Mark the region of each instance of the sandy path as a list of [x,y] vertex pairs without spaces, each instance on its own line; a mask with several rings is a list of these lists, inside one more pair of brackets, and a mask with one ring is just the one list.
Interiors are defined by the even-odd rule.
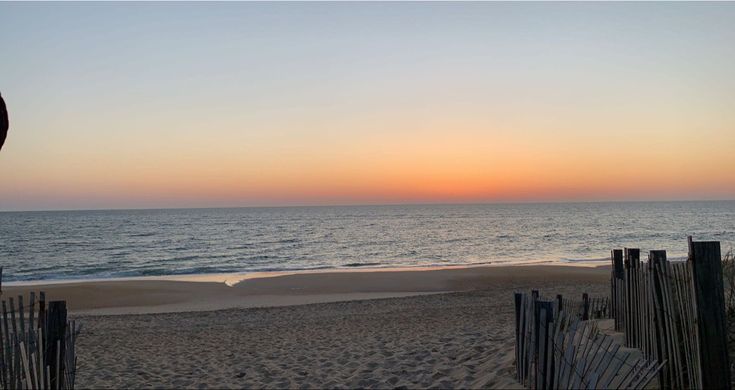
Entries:
[[431,387],[448,388],[513,387],[513,316],[512,293],[517,288],[541,288],[542,293],[578,296],[584,291],[597,295],[606,294],[609,286],[599,277],[587,282],[554,278],[510,280],[476,291],[397,298],[265,308],[236,309],[202,312],[109,316],[87,316],[79,318],[85,325],[79,341],[79,363],[78,386],[83,387],[172,387],[329,388],[422,388]]

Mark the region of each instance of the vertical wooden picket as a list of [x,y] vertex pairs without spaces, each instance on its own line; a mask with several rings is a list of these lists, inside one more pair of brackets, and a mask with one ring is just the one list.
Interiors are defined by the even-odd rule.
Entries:
[[727,334],[725,312],[720,243],[716,242],[693,242],[689,236],[689,255],[688,264],[691,271],[693,283],[692,287],[696,317],[697,331],[696,335],[699,345],[699,387],[710,389],[731,389],[729,358],[727,348]]

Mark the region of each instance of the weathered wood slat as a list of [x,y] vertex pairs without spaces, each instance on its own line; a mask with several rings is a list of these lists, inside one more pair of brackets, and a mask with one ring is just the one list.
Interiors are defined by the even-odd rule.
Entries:
[[46,321],[46,305],[45,292],[41,291],[39,294],[39,308],[38,323],[37,327],[42,329],[43,334],[47,334]]
[[590,372],[594,372],[594,368],[598,365],[601,355],[600,351],[602,350],[604,346],[606,341],[611,338],[599,337],[598,338],[596,334],[596,340],[592,340],[592,346],[588,355],[590,360],[588,364],[584,368],[583,375],[587,376]]
[[[24,306],[23,297],[21,294],[18,298],[18,321],[20,333],[19,332],[19,337],[22,341],[27,339],[26,335],[27,335],[25,328],[25,319]],[[33,384],[31,381],[30,383],[31,387]]]
[[[36,294],[32,293],[26,306],[24,296],[17,297],[17,311],[14,297],[2,301],[3,310],[0,322],[0,389],[19,389],[23,388],[36,389],[62,389],[73,388],[75,382],[76,358],[75,346],[77,329],[75,323],[66,321],[65,309],[55,322],[54,320],[50,325],[40,319],[46,318],[45,297],[41,291],[41,299],[36,306]],[[50,329],[58,333],[60,338],[56,344],[56,359],[57,365],[53,371],[50,366],[45,364],[48,359],[45,352],[52,343],[48,343],[43,329]],[[56,373],[55,382],[51,383],[52,372]],[[65,302],[59,302],[58,307],[65,308]]]
[[23,341],[19,341],[19,346],[20,354],[22,362],[24,375],[23,381],[26,381],[28,389],[29,388],[33,387],[33,383],[31,381],[32,376],[31,375],[31,371],[29,367],[28,361],[29,361],[24,343]]
[[615,343],[606,351],[604,356],[601,362],[600,367],[597,371],[601,374],[598,380],[598,383],[601,383],[606,376],[610,367],[616,359],[614,358],[620,349],[621,347],[619,344]]
[[694,242],[689,238],[689,258],[688,262],[693,281],[693,299],[698,327],[697,338],[700,347],[699,354],[700,373],[699,381],[699,388],[718,389],[729,389],[731,385],[730,376],[729,358],[726,340],[727,334],[726,323],[720,246],[720,242]]
[[29,348],[34,348],[36,335],[35,332],[36,327],[34,322],[35,318],[35,303],[36,299],[35,292],[30,292],[29,313],[29,323],[28,327],[29,331],[29,339],[28,337]]
[[607,366],[606,375],[605,380],[600,383],[600,388],[607,389],[611,387],[611,383],[615,380],[620,370],[628,356],[628,352],[625,351],[618,355],[610,355],[611,364]]
[[38,355],[38,364],[40,369],[39,371],[40,383],[43,388],[48,388],[46,385],[47,382],[44,367],[44,361],[43,334],[40,328],[37,331],[38,338],[36,344],[37,351]]
[[564,313],[556,311],[554,315],[554,321],[549,325],[552,326],[551,330],[548,334],[548,358],[546,364],[546,381],[544,385],[546,389],[553,389],[555,384],[554,380],[555,378],[556,346],[556,342],[560,327],[563,320],[559,317]]
[[[650,294],[654,335],[653,334],[655,347],[653,351],[658,362],[663,362],[667,361],[668,349],[664,340],[666,333],[666,324],[664,312],[664,306],[661,275],[661,266],[666,260],[666,251],[651,251],[649,254],[649,266],[651,283],[649,284]],[[666,370],[660,370],[659,382],[662,387],[667,387],[670,382]]]
[[12,333],[14,335],[18,335],[18,331],[16,321],[15,307],[14,300],[11,296],[8,301],[10,308],[10,317]]
[[535,389],[543,389],[546,381],[545,371],[546,367],[546,341],[548,338],[546,320],[547,322],[547,312],[546,307],[539,305],[539,341],[539,345],[535,379]]
[[682,321],[682,314],[681,305],[683,301],[680,294],[684,281],[677,274],[676,269],[679,267],[673,267],[667,264],[664,270],[664,276],[669,280],[664,289],[666,298],[668,303],[668,311],[664,314],[670,316],[669,325],[669,337],[668,341],[671,360],[670,372],[671,382],[681,388],[685,387],[686,353],[682,357],[682,345],[686,343],[688,323]]
[[11,367],[7,364],[12,361],[11,354],[11,345],[9,337],[7,317],[8,319],[6,304],[4,300],[2,302],[2,310],[3,316],[0,333],[0,337],[3,341],[1,353],[2,357],[2,383],[5,388],[10,387],[9,379],[11,374]]
[[515,315],[515,351],[516,373],[516,380],[520,380],[520,372],[519,368],[520,356],[520,330],[521,332],[520,324],[522,299],[523,297],[521,293],[514,293]]

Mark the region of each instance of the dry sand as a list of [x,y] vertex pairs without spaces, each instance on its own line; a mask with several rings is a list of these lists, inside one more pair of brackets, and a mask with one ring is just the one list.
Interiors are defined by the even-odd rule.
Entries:
[[51,299],[68,299],[73,315],[84,326],[78,344],[79,363],[78,385],[83,388],[157,387],[162,388],[243,388],[419,388],[434,387],[445,388],[516,387],[513,377],[513,291],[538,287],[544,294],[562,294],[578,297],[585,291],[597,296],[607,294],[609,271],[603,268],[548,266],[515,266],[416,271],[304,274],[248,280],[230,287],[222,283],[169,281],[116,281],[5,288],[5,294],[17,294],[28,289],[45,290]]

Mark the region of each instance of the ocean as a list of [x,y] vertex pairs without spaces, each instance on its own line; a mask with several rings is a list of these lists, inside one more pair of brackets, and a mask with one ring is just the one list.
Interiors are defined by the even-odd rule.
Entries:
[[0,212],[0,265],[4,267],[4,281],[90,279],[169,275],[382,267],[441,266],[453,265],[547,263],[609,264],[610,248],[637,247],[645,252],[652,249],[667,249],[670,258],[684,257],[687,251],[686,236],[693,235],[696,240],[716,240],[722,243],[723,255],[735,242],[735,201],[661,202],[365,206],[75,211],[33,212]]

